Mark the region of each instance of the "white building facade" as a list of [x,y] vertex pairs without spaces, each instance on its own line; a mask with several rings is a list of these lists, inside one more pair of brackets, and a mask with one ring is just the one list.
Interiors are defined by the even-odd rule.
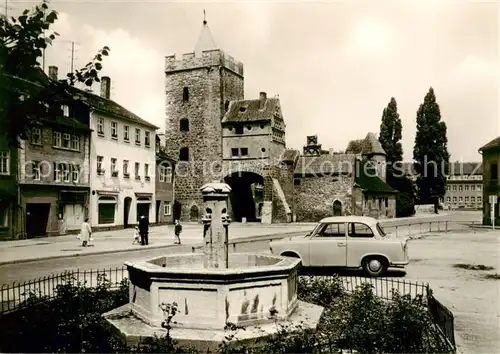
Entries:
[[138,223],[139,218],[143,215],[149,218],[150,223],[156,223],[155,186],[156,168],[155,133],[158,128],[133,114],[109,99],[109,78],[102,77],[101,97],[94,95],[93,99],[100,100],[100,104],[92,104],[93,108],[90,117],[91,138],[90,151],[90,214],[89,218],[92,226],[99,229],[129,227]]

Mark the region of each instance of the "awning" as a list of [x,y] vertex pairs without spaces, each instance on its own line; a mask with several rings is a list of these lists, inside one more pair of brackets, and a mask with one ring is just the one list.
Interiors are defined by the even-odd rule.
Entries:
[[153,194],[151,193],[140,193],[136,192],[136,194],[135,192],[136,198],[152,198]]

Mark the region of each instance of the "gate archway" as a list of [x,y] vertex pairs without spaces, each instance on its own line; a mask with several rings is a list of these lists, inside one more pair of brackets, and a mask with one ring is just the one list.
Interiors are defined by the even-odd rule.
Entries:
[[340,201],[336,200],[333,204],[333,215],[336,216],[341,216],[342,214],[342,203]]
[[254,172],[242,171],[230,174],[223,179],[231,188],[230,198],[229,198],[233,221],[241,222],[243,217],[250,222],[260,220],[259,205],[263,202],[264,196],[264,178],[260,175]]

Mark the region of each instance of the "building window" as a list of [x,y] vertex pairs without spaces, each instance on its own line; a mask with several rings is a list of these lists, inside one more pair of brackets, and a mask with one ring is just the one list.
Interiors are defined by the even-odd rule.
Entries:
[[125,142],[129,142],[129,127],[130,126],[126,125],[124,127],[124,140]]
[[62,134],[59,132],[53,132],[53,146],[56,147],[61,147],[62,143]]
[[125,178],[129,178],[129,174],[128,170],[129,162],[128,160],[123,160],[123,177]]
[[103,136],[104,136],[104,119],[102,118],[98,118],[97,125],[97,131],[98,135]]
[[60,168],[62,176],[62,180],[65,182],[70,182],[70,169],[68,164],[67,164],[64,163],[60,165]]
[[498,164],[496,163],[492,163],[490,166],[490,179],[493,180],[498,180]]
[[180,161],[189,161],[189,149],[188,147],[184,147],[180,149],[179,158]]
[[459,191],[463,191],[463,187],[461,184],[459,187]]
[[239,155],[239,149],[237,148],[232,148],[231,151],[232,157],[238,157]]
[[482,186],[480,185],[476,185],[476,189],[477,191],[481,191]]
[[61,178],[59,164],[57,163],[53,163],[54,167],[53,177],[55,182],[60,182]]
[[9,175],[10,171],[10,152],[8,151],[0,151],[0,175]]
[[463,202],[463,198],[461,195],[459,198],[459,202],[462,203]]
[[172,168],[169,166],[165,166],[161,165],[160,168],[159,181],[162,182],[171,183],[172,175]]
[[111,158],[110,162],[110,166],[111,172],[112,177],[117,177],[118,175],[117,166],[117,159],[115,158]]
[[186,118],[184,118],[180,120],[180,131],[185,132],[189,131],[189,120]]
[[140,169],[140,165],[137,161],[135,164],[135,179],[140,179],[139,171]]
[[446,185],[446,190],[449,191],[450,189],[450,185]]
[[118,123],[113,121],[112,123],[111,121],[111,136],[113,139],[117,139],[118,135]]
[[97,174],[100,175],[104,174],[104,169],[102,168],[103,156],[97,156],[97,167],[96,165]]
[[453,198],[453,203],[456,203],[457,202],[457,198],[455,195]]
[[477,202],[480,203],[482,202],[482,197],[480,196],[477,197]]
[[457,186],[455,185],[453,185],[453,191],[457,191]]
[[469,191],[469,185],[464,185],[464,189],[465,191]]
[[144,175],[146,180],[150,180],[149,171],[149,164],[144,164]]
[[183,90],[183,102],[188,102],[189,100],[189,89],[188,87],[184,87]]
[[240,149],[241,151],[241,156],[248,156],[248,148],[242,148]]
[[38,161],[32,161],[32,176],[33,180],[37,180],[38,182],[41,178],[41,163]]
[[475,191],[475,185],[471,185],[470,187],[471,191]]
[[449,203],[450,203],[451,199],[450,197],[446,197],[446,202]]
[[42,132],[41,128],[37,127],[33,127],[32,129],[31,136],[31,143],[41,145],[42,143]]
[[80,166],[78,165],[72,165],[72,181],[75,182],[79,182],[80,168]]
[[170,216],[171,214],[171,202],[164,202],[164,216]]
[[236,125],[235,128],[235,133],[238,134],[243,134],[244,128],[243,130],[243,125]]
[[74,150],[80,151],[80,137],[75,135],[73,135],[71,139],[72,143],[71,144],[72,146],[70,147]]
[[475,198],[473,195],[471,198],[471,202],[474,203],[475,203]]
[[300,186],[300,179],[299,178],[295,178],[294,181],[294,185],[299,186]]
[[64,117],[69,117],[69,106],[65,105],[62,105],[61,107],[63,114]]
[[145,132],[145,145],[146,147],[150,147],[150,132],[146,131]]
[[115,216],[116,202],[116,198],[112,196],[100,196],[98,202],[98,224],[110,224],[114,223]]
[[468,203],[469,202],[469,198],[467,195],[465,198],[465,202]]
[[136,128],[135,131],[135,141],[136,145],[140,145],[141,139],[141,133],[140,129]]
[[71,136],[70,134],[64,133],[62,136],[62,147],[65,148],[69,149],[71,146]]

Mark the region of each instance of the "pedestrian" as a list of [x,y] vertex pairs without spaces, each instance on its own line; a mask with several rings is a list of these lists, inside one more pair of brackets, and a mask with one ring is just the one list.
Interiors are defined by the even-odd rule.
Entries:
[[175,235],[175,240],[174,244],[181,244],[180,235],[182,231],[182,225],[180,224],[180,220],[176,220],[175,223],[174,231]]
[[143,215],[142,215],[139,222],[139,229],[141,240],[141,245],[148,245],[148,241],[149,223],[148,218],[147,218]]
[[131,244],[135,244],[135,243],[139,244],[140,240],[140,234],[138,226],[135,226],[134,230],[134,234],[133,243]]
[[85,247],[87,246],[89,241],[91,240],[92,230],[90,224],[88,223],[89,219],[87,218],[85,218],[85,219],[81,226],[80,235],[80,239],[82,242],[82,246]]

